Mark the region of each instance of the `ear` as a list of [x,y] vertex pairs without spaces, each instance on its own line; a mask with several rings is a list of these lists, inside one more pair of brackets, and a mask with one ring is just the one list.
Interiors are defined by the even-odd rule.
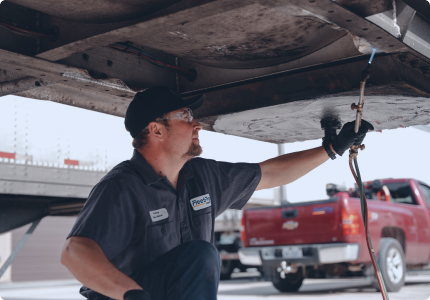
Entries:
[[164,128],[160,123],[154,122],[152,122],[148,125],[149,135],[159,140],[162,140],[164,136]]

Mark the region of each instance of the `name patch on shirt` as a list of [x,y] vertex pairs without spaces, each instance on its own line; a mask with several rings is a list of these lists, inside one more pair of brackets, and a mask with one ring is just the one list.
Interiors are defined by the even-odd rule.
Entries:
[[209,194],[207,194],[191,199],[190,202],[194,210],[197,211],[211,206],[211,199]]
[[149,212],[152,220],[154,222],[162,220],[168,218],[168,213],[166,209],[164,208],[159,209],[154,211],[151,211]]

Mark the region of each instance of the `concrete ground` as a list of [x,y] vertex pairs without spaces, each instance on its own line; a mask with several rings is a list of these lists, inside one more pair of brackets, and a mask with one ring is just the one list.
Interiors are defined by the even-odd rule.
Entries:
[[[258,273],[241,273],[233,275],[233,279],[221,282],[218,295],[218,300],[248,299],[252,300],[263,299],[267,300],[282,299],[292,299],[309,300],[317,298],[326,299],[345,299],[346,297],[350,300],[362,299],[371,300],[382,299],[382,295],[369,285],[368,281],[361,279],[306,279],[298,293],[280,293],[273,287],[271,283],[262,281],[257,277]],[[79,282],[72,280],[67,281],[52,281],[17,283],[8,283],[0,284],[0,297],[6,300],[79,300],[85,299],[78,292],[80,286]],[[430,300],[430,275],[415,275],[413,276],[407,276],[406,284],[399,293],[389,293],[390,300]]]

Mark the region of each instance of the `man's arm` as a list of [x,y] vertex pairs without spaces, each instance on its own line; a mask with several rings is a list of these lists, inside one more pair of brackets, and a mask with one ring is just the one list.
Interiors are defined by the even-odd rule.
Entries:
[[328,155],[323,146],[303,151],[291,153],[276,157],[265,161],[259,164],[261,169],[261,179],[259,184],[256,189],[257,190],[271,188],[291,183],[314,169],[329,159]]
[[83,284],[89,288],[111,298],[116,299],[123,300],[124,293],[130,290],[143,289],[129,277],[120,271],[108,260],[103,251],[97,243],[91,239],[85,237],[73,236],[67,240],[62,252],[61,263],[68,268],[73,275]]
[[[260,182],[256,190],[272,188],[290,183],[305,175],[329,159],[327,152],[323,146],[312,149],[283,155],[260,163],[261,172],[262,174]],[[329,145],[331,151],[335,154],[341,155],[353,145],[360,145],[363,141],[368,131],[374,129],[372,125],[363,119],[359,130],[356,134],[354,130],[355,125],[355,121],[346,123],[338,134]]]

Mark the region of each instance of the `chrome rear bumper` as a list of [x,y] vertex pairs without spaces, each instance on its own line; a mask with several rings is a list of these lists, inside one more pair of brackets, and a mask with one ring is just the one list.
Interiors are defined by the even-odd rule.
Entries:
[[319,244],[297,245],[270,246],[266,247],[252,247],[239,249],[239,258],[242,264],[249,265],[258,266],[262,265],[262,261],[268,261],[272,262],[285,260],[292,263],[299,263],[305,265],[327,264],[345,262],[354,261],[358,259],[360,252],[360,244],[334,243],[332,244]]

